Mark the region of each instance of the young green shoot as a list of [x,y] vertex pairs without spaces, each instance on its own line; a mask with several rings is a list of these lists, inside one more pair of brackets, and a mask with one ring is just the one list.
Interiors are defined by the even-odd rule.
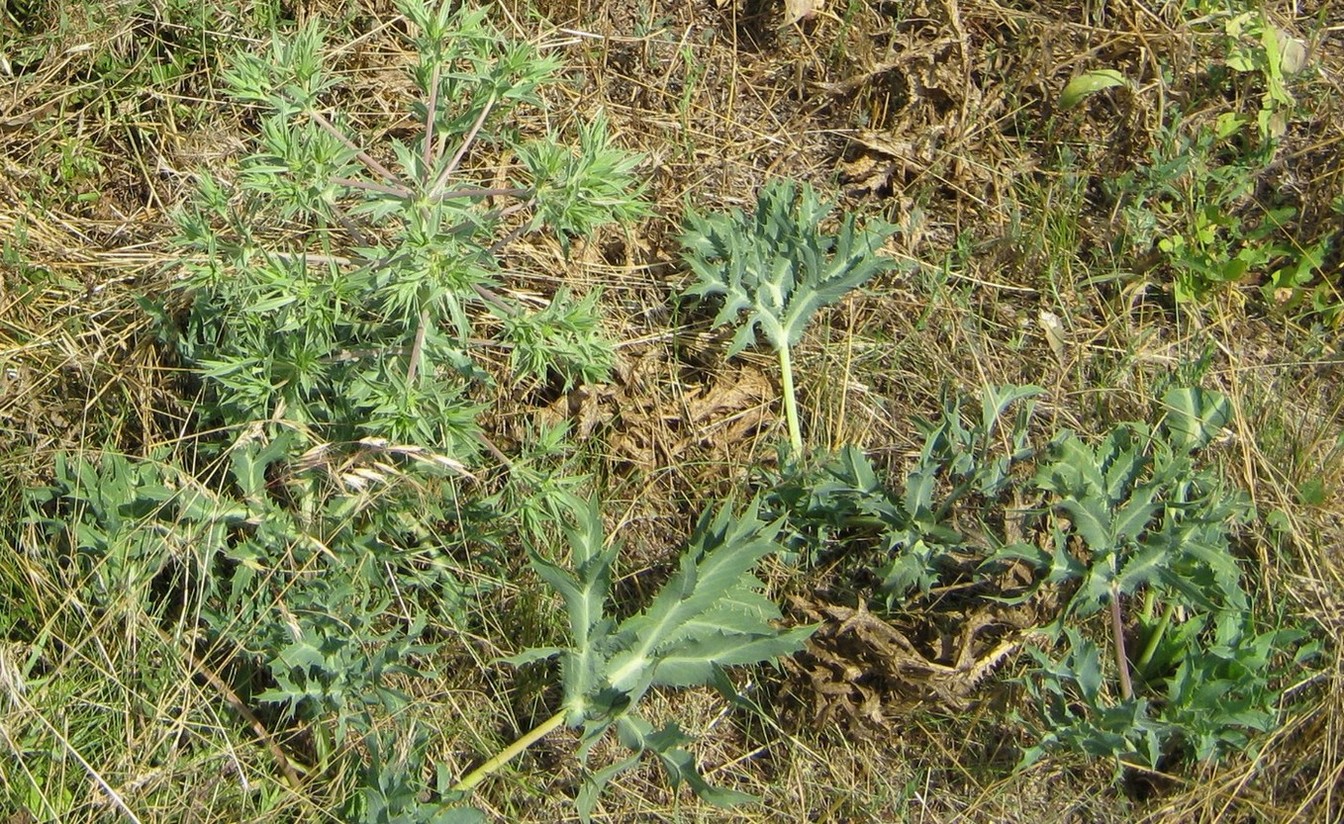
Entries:
[[792,348],[797,345],[808,322],[819,308],[832,304],[876,275],[896,267],[894,260],[877,252],[897,228],[875,217],[859,228],[853,215],[846,214],[841,220],[838,234],[829,234],[821,228],[836,206],[822,201],[809,184],[796,187],[792,181],[772,180],[760,190],[754,215],[748,217],[739,208],[725,214],[688,214],[682,239],[685,260],[698,280],[684,293],[702,298],[720,296],[723,304],[713,325],[738,324],[741,312],[747,312],[728,348],[731,357],[755,342],[758,327],[779,358],[784,407],[794,456],[801,456],[803,449],[792,362]]

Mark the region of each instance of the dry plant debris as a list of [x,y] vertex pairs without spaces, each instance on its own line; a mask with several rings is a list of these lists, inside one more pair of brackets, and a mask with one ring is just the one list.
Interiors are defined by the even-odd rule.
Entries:
[[[984,606],[965,616],[939,616],[956,622],[944,629],[939,627],[931,649],[922,649],[891,621],[873,614],[864,603],[855,608],[822,602],[811,604],[796,595],[792,604],[809,620],[823,627],[811,640],[806,651],[785,665],[808,684],[815,694],[815,714],[818,721],[840,720],[854,725],[859,732],[891,733],[914,706],[949,711],[966,711],[982,682],[1020,649],[1028,630],[1037,625],[1036,618],[1025,611]],[[931,628],[927,625],[920,628],[925,634]]]

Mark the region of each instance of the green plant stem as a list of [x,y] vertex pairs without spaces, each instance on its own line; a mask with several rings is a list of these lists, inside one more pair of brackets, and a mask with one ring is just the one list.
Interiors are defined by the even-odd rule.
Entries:
[[461,198],[515,197],[523,197],[531,194],[531,190],[522,188],[511,187],[497,188],[465,187],[463,188],[443,191],[430,200],[440,201]]
[[428,309],[421,309],[417,329],[410,355],[406,378],[408,389],[414,389],[419,363],[423,353],[423,349],[430,318]]
[[801,457],[803,450],[803,445],[799,421],[792,370],[790,349],[786,342],[778,348],[783,394],[784,407],[793,451],[796,457]]
[[429,169],[432,165],[434,154],[433,148],[434,128],[438,113],[438,97],[440,86],[442,63],[435,62],[428,87],[429,95],[426,107],[425,131],[422,144],[422,164],[424,169]]
[[1133,689],[1125,645],[1123,630],[1123,619],[1121,610],[1119,590],[1117,584],[1111,583],[1111,612],[1114,641],[1115,657],[1120,679],[1121,695],[1124,700],[1130,700],[1133,696]]
[[518,739],[512,744],[488,760],[465,777],[451,789],[455,792],[465,792],[471,790],[481,781],[516,757],[532,745],[556,729],[563,725],[567,712],[562,710]]
[[401,185],[399,177],[351,141],[346,135],[319,112],[314,109],[307,113],[319,126],[337,139],[351,151],[355,153],[356,158],[369,170],[376,175],[384,179],[388,184],[397,189],[402,197],[409,197],[411,192]]
[[497,101],[493,93],[487,99],[480,113],[464,138],[458,150],[434,181],[427,193],[428,199],[432,200],[441,196],[449,178],[456,170],[478,134]]
[[1175,602],[1169,602],[1166,606],[1158,625],[1146,644],[1135,666],[1141,669],[1146,668],[1151,661],[1166,632],[1170,625],[1175,609]]
[[403,199],[409,198],[412,194],[402,186],[393,186],[350,178],[337,177],[332,179],[332,183],[348,188],[352,188],[384,194]]

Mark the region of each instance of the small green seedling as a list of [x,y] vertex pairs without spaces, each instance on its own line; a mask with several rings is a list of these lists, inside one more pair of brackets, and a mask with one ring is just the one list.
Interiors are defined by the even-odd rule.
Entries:
[[874,276],[896,267],[893,260],[876,252],[897,227],[879,219],[872,219],[860,230],[853,215],[842,217],[839,235],[828,234],[820,227],[836,207],[822,201],[809,184],[796,188],[792,181],[772,180],[760,190],[755,214],[749,218],[739,208],[725,214],[688,214],[682,239],[685,260],[698,279],[684,294],[700,297],[721,296],[724,304],[714,320],[714,326],[738,323],[740,312],[749,313],[732,340],[728,355],[738,354],[755,341],[758,326],[779,356],[785,411],[794,454],[801,454],[803,449],[790,352],[799,341],[808,322],[819,308],[833,303]]

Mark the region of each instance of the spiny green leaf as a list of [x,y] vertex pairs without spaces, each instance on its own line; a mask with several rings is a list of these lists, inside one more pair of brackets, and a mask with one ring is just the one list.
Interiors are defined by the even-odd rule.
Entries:
[[730,806],[755,800],[754,796],[714,787],[700,775],[691,754],[681,747],[692,740],[677,724],[672,723],[655,732],[648,723],[641,719],[635,718],[621,724],[619,730],[622,743],[633,749],[656,753],[673,787],[677,787],[684,781],[701,798],[717,806]]
[[542,579],[560,594],[565,602],[570,620],[570,631],[577,637],[586,637],[591,626],[589,605],[588,594],[575,577],[557,565],[544,558],[533,550],[529,552],[532,567]]
[[618,775],[636,766],[642,758],[642,751],[636,751],[634,755],[615,762],[586,776],[580,785],[576,797],[576,808],[582,824],[589,824],[601,794],[612,779]]
[[801,649],[816,627],[800,627],[783,632],[766,635],[738,633],[723,633],[716,635],[703,635],[660,653],[653,680],[655,684],[680,687],[702,685],[711,681],[714,668],[738,665],[745,665],[772,660],[794,653]]
[[579,791],[579,811],[582,818],[591,817],[599,792],[612,776],[636,764],[640,751],[657,751],[673,783],[684,781],[713,803],[729,803],[746,797],[712,788],[696,771],[690,755],[679,748],[687,737],[673,726],[656,733],[634,713],[638,702],[652,685],[687,686],[712,683],[722,688],[724,667],[770,661],[799,649],[813,629],[806,627],[780,631],[771,622],[779,618],[779,608],[761,594],[763,586],[752,571],[762,557],[775,549],[780,524],[761,521],[756,503],[739,515],[729,506],[704,514],[678,569],[645,609],[616,627],[603,614],[616,548],[606,548],[595,501],[574,510],[575,526],[566,529],[574,571],[568,571],[532,551],[532,562],[539,575],[559,591],[570,615],[571,645],[564,649],[546,648],[527,651],[509,660],[518,664],[560,655],[564,677],[566,723],[583,729],[578,752],[582,760],[613,726],[622,744],[636,750],[636,756],[597,772]]
[[437,813],[430,820],[432,824],[482,824],[487,820],[484,812],[476,808],[470,807],[455,807]]
[[[1025,400],[1037,397],[1045,392],[1044,388],[1034,385],[1007,385],[1003,386],[989,386],[984,389],[981,406],[981,431],[983,437],[989,437],[994,431],[999,420],[1008,407],[1020,400]],[[1029,417],[1031,405],[1027,405]]]
[[1133,497],[1118,509],[1114,514],[1111,526],[1116,539],[1120,541],[1134,541],[1145,530],[1154,513],[1162,507],[1152,500],[1158,491],[1155,486],[1147,485],[1134,491]]
[[1039,488],[1062,495],[1070,495],[1082,498],[1105,494],[1108,486],[1098,464],[1097,453],[1081,441],[1076,435],[1068,434],[1057,442],[1053,449],[1053,460],[1038,471],[1036,482]]
[[310,667],[324,668],[327,662],[326,658],[318,648],[310,643],[303,641],[295,641],[282,651],[277,659],[289,668],[306,669]]
[[518,654],[500,659],[500,663],[504,663],[514,667],[521,667],[538,661],[551,659],[565,652],[565,648],[553,647],[539,647],[528,649]]
[[1169,554],[1165,547],[1157,546],[1155,547],[1146,547],[1129,557],[1121,569],[1115,581],[1121,592],[1134,593],[1140,585],[1153,585],[1170,562]]
[[715,605],[683,623],[678,631],[669,635],[666,642],[667,647],[676,644],[683,640],[724,632],[750,634],[766,634],[774,631],[771,622],[778,620],[781,616],[778,606],[759,591],[759,584],[753,580],[742,584],[724,595]]
[[1102,457],[1105,470],[1105,485],[1103,489],[1106,503],[1114,505],[1126,498],[1131,488],[1148,463],[1144,453],[1144,444],[1135,442],[1134,432],[1128,427],[1122,427],[1113,432],[1098,449],[1098,455]]
[[609,674],[612,686],[620,690],[639,692],[650,683],[659,648],[675,638],[684,625],[714,607],[724,595],[738,589],[758,561],[777,547],[773,539],[780,525],[759,522],[754,505],[740,516],[735,516],[730,507],[724,507],[711,521],[708,514],[702,520],[691,548],[684,554],[680,568],[643,612],[626,620],[619,631],[634,638],[634,646],[612,658]]
[[896,228],[880,220],[872,220],[861,230],[852,215],[844,216],[838,236],[825,235],[819,226],[835,207],[822,201],[809,184],[797,188],[792,182],[775,179],[767,183],[759,192],[754,217],[748,218],[740,209],[713,215],[688,214],[682,239],[686,262],[698,279],[684,294],[701,297],[720,296],[724,300],[714,325],[734,324],[742,312],[748,313],[733,339],[729,354],[735,354],[754,342],[758,327],[777,351],[796,344],[812,316],[820,307],[834,303],[854,288],[896,264],[877,250]]
[[[604,616],[604,604],[610,590],[611,568],[620,547],[614,543],[606,549],[598,504],[594,500],[580,505],[576,500],[571,510],[576,525],[565,529],[576,573],[570,573],[533,550],[529,550],[532,568],[563,597],[569,619],[572,646],[561,653],[565,695],[571,724],[583,723],[592,708],[591,695],[603,682],[602,670],[610,645],[611,622]],[[551,656],[560,651],[530,650],[514,658],[521,663]]]
[[1067,512],[1075,529],[1083,538],[1094,553],[1108,553],[1114,548],[1114,539],[1111,514],[1102,502],[1093,496],[1080,500],[1071,498],[1059,501],[1059,507]]
[[1197,388],[1180,388],[1169,391],[1163,398],[1163,406],[1167,413],[1164,425],[1173,446],[1187,452],[1206,446],[1231,421],[1232,409],[1229,400],[1222,394]]
[[691,754],[683,749],[671,749],[658,752],[660,760],[667,772],[671,783],[675,786],[683,780],[699,798],[717,807],[729,807],[758,800],[756,796],[711,785],[700,773]]

